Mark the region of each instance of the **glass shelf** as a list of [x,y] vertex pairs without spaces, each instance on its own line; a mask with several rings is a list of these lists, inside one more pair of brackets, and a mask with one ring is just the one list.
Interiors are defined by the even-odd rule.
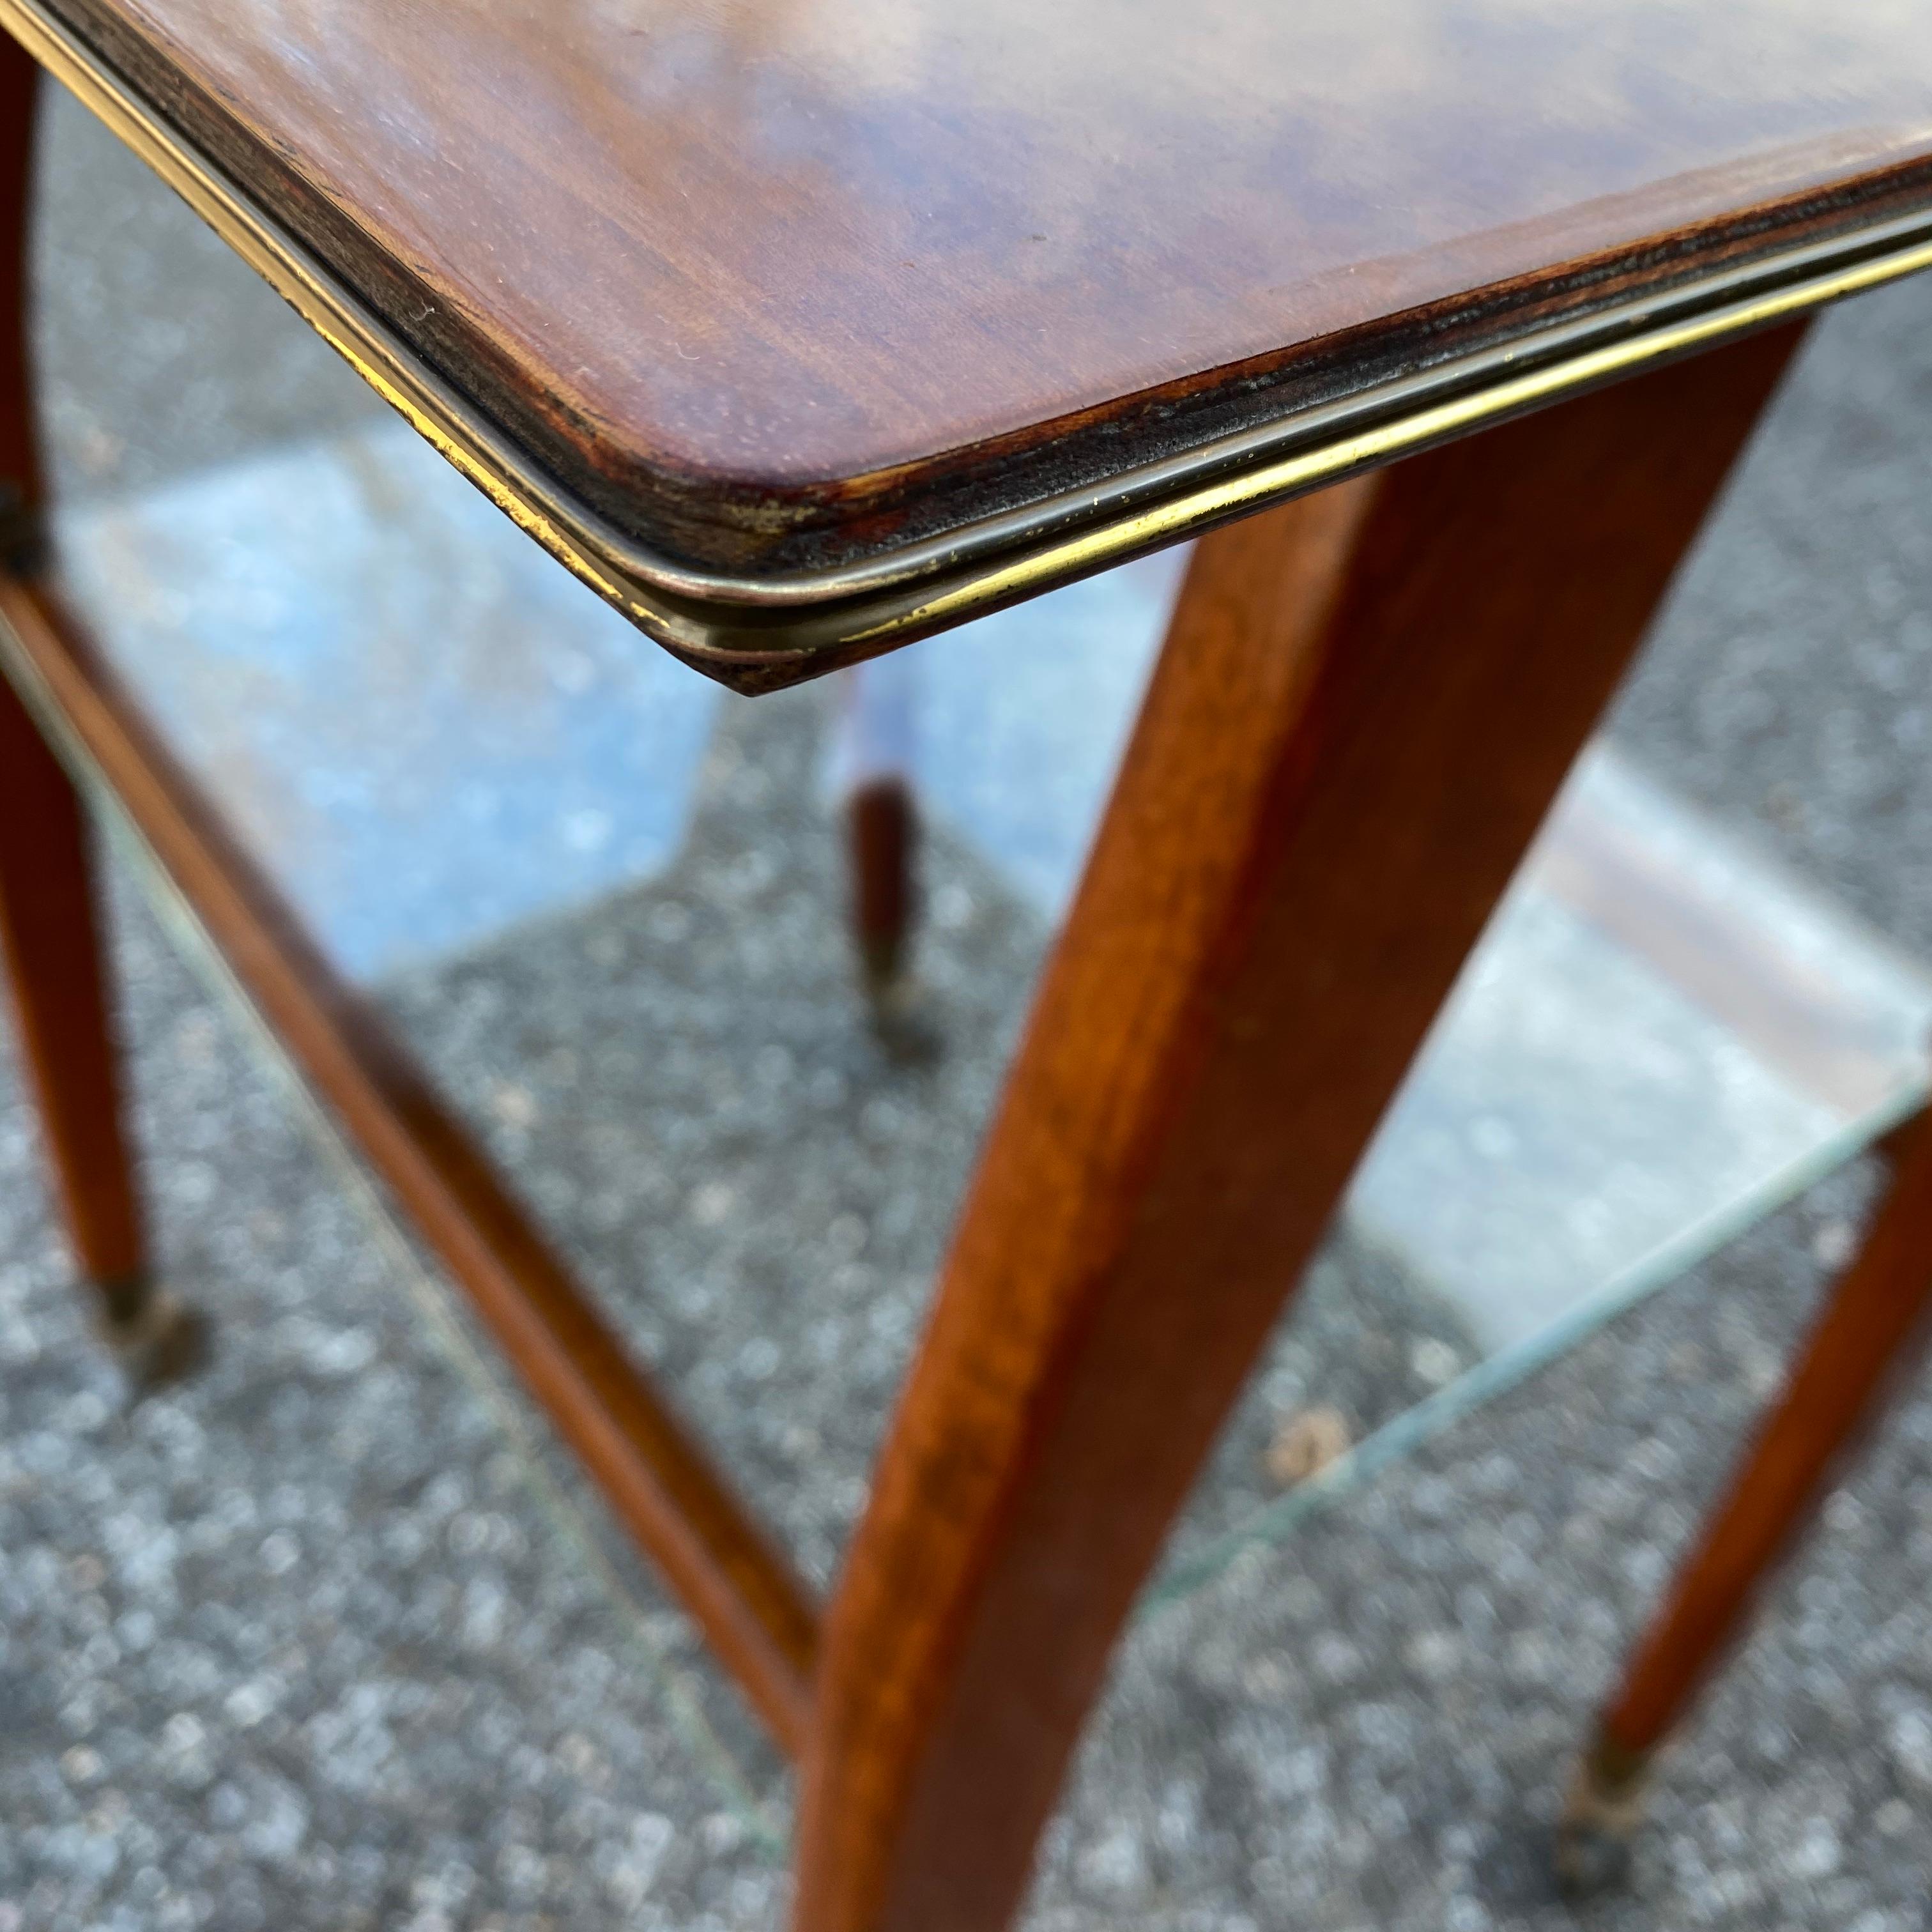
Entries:
[[[930,1064],[898,1063],[868,1034],[847,955],[823,695],[733,700],[651,646],[560,571],[403,427],[383,423],[62,514],[58,544],[70,588],[121,674],[346,977],[371,988],[629,1337],[824,1580],[862,1498],[871,1452],[910,1349],[950,1217],[1042,950],[1070,897],[1185,560],[1155,558],[900,653],[874,675],[897,680],[931,840],[920,968],[942,1048]],[[1600,744],[1587,756],[1439,1023],[1184,1520],[1150,1606],[1190,1591],[1699,1259],[1879,1136],[1925,1099],[1932,980],[1838,909]],[[1318,1411],[1334,1460],[1289,1489],[1267,1453],[1286,1428]],[[458,1314],[455,1344],[501,1390]]]

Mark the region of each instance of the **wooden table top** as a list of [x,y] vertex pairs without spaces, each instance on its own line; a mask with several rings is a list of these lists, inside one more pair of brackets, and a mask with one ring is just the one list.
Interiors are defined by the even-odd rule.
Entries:
[[1351,0],[1340,6],[1285,0],[0,0],[0,20],[62,26],[511,446],[531,472],[606,530],[697,583],[845,570],[1118,478],[1636,298],[1932,212],[1932,6],[1912,0]]

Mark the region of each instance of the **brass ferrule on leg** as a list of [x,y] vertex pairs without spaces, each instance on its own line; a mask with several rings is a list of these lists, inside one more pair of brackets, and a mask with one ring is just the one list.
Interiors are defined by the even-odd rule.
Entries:
[[186,1376],[200,1366],[207,1354],[208,1334],[203,1318],[170,1291],[157,1288],[146,1274],[94,1284],[101,1307],[100,1330],[136,1396]]
[[1631,1842],[1644,1817],[1654,1753],[1631,1750],[1600,1728],[1592,1745],[1578,1762],[1558,1828],[1555,1860],[1558,1881],[1566,1892],[1575,1896],[1605,1889],[1621,1882],[1628,1870]]

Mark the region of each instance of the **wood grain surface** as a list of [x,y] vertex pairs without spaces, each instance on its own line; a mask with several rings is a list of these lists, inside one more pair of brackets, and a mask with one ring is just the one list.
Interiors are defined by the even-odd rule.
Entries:
[[1591,304],[1787,240],[1927,202],[1932,182],[1932,9],[1904,0],[1355,0],[1342,7],[1204,0],[1185,10],[1144,0],[44,0],[576,496],[674,558],[747,572],[850,560],[1088,481]]
[[11,689],[0,678],[0,956],[12,991],[11,1007],[65,1227],[80,1269],[101,1294],[109,1323],[125,1324],[138,1317],[147,1295],[142,1220],[122,1131],[121,1083],[96,920],[88,830],[73,788]]
[[1120,1624],[1173,1516],[1408,1063],[1638,640],[1793,345],[1787,329],[1507,427],[1234,526],[1199,548],[1079,895],[1051,962],[944,1269],[936,1303],[828,1617],[801,1817],[798,1932],[994,1932],[1016,1907],[1041,1826]]

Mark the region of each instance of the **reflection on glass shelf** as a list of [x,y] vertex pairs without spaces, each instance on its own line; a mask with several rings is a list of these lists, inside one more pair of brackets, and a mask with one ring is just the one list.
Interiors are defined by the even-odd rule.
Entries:
[[1356,1222],[1456,1304],[1486,1352],[1531,1339],[1590,1292],[1646,1270],[1772,1177],[1801,1168],[1863,1121],[1896,1119],[1923,1091],[1932,983],[1831,907],[1772,871],[1600,747],[1578,769],[1366,1162],[1349,1202]]
[[[60,532],[69,589],[106,638],[116,664],[344,973],[366,981],[661,874],[686,838],[698,772],[724,694],[657,649],[527,541],[404,424],[376,423],[346,436],[192,476],[136,500],[66,512]],[[908,684],[920,795],[1044,914],[1064,909],[1133,714],[1186,555],[1179,550],[1142,562],[890,659],[874,674]]]
[[[927,1132],[958,1151],[964,1170],[986,1082],[892,1083],[854,1046],[834,908],[806,928],[780,921],[776,967],[710,940],[694,867],[737,868],[754,926],[774,867],[810,869],[775,831],[761,867],[747,758],[788,770],[823,756],[805,709],[747,706],[651,646],[568,578],[400,425],[271,455],[128,502],[70,513],[61,532],[74,594],[100,626],[110,655],[342,969],[380,982],[427,1033],[439,1015],[461,1034],[462,980],[548,987],[603,1029],[584,1057],[539,1024],[526,993],[517,1043],[542,1040],[536,1074],[490,1059],[502,1026],[478,1019],[444,1070],[502,1154],[575,1106],[566,1162],[529,1184],[554,1223],[636,1299],[625,1318],[709,1422],[790,1401],[802,1468],[860,1495],[868,1426],[842,1436],[820,1419],[848,1355],[826,1342],[822,1373],[801,1364],[851,1316],[814,1309],[809,1282],[718,1274],[756,1244],[732,1217],[760,1184],[736,1162],[788,1162],[784,1184],[764,1184],[764,1206],[797,1190],[782,1268],[806,1268],[820,1216],[873,1274],[869,1334],[902,1364],[939,1233],[910,1240],[897,1266],[877,1259],[895,1210],[806,1172],[796,1130],[855,1119],[877,1098],[902,1150]],[[1282,1532],[1308,1509],[1855,1154],[1922,1100],[1932,983],[1873,936],[1600,746],[1580,770],[1433,1034],[1178,1539],[1164,1592],[1213,1573],[1244,1541]],[[1150,559],[886,660],[924,806],[963,854],[954,888],[1001,898],[1009,1001],[1066,904],[1185,562]],[[1272,1493],[1259,1448],[1295,1412],[1331,1411],[1355,1450],[1285,1496]],[[667,1029],[641,1050],[625,974],[697,976],[652,1007]],[[765,1324],[712,1376],[700,1360],[729,1316]],[[737,1122],[715,1147],[674,1116],[708,1106]],[[904,1184],[951,1188],[950,1151]],[[668,1149],[704,1149],[700,1172],[675,1174]],[[938,973],[951,928],[937,916],[927,947]],[[712,1262],[676,1246],[682,1214]],[[820,896],[836,897],[831,870],[811,874]]]
[[380,424],[351,435],[189,477],[134,501],[70,513],[61,525],[62,568],[125,677],[343,971],[362,980],[654,872],[676,851],[718,692],[658,650],[554,565],[404,424]]
[[1056,922],[1070,902],[1162,634],[1189,551],[1182,548],[1140,560],[1054,595],[979,621],[964,631],[881,661],[878,672],[904,675],[914,688],[913,759],[921,801],[964,837],[1032,908]]
[[[1836,907],[1661,790],[1600,744],[1586,753],[1436,1025],[1352,1185],[1327,1265],[1318,1265],[1276,1343],[1277,1359],[1295,1354],[1298,1329],[1333,1328],[1346,1300],[1354,1324],[1380,1331],[1411,1370],[1350,1388],[1344,1418],[1355,1446],[1273,1500],[1226,1455],[1148,1599],[1167,1603],[1216,1576],[1243,1549],[1280,1538],[1318,1508],[1568,1347],[1618,1310],[1681,1276],[1916,1111],[1932,1093],[1932,977]],[[1266,1402],[1267,1372],[1237,1424],[1250,1466],[1288,1412],[1325,1409],[1320,1382],[1288,1372],[1289,1401]]]

